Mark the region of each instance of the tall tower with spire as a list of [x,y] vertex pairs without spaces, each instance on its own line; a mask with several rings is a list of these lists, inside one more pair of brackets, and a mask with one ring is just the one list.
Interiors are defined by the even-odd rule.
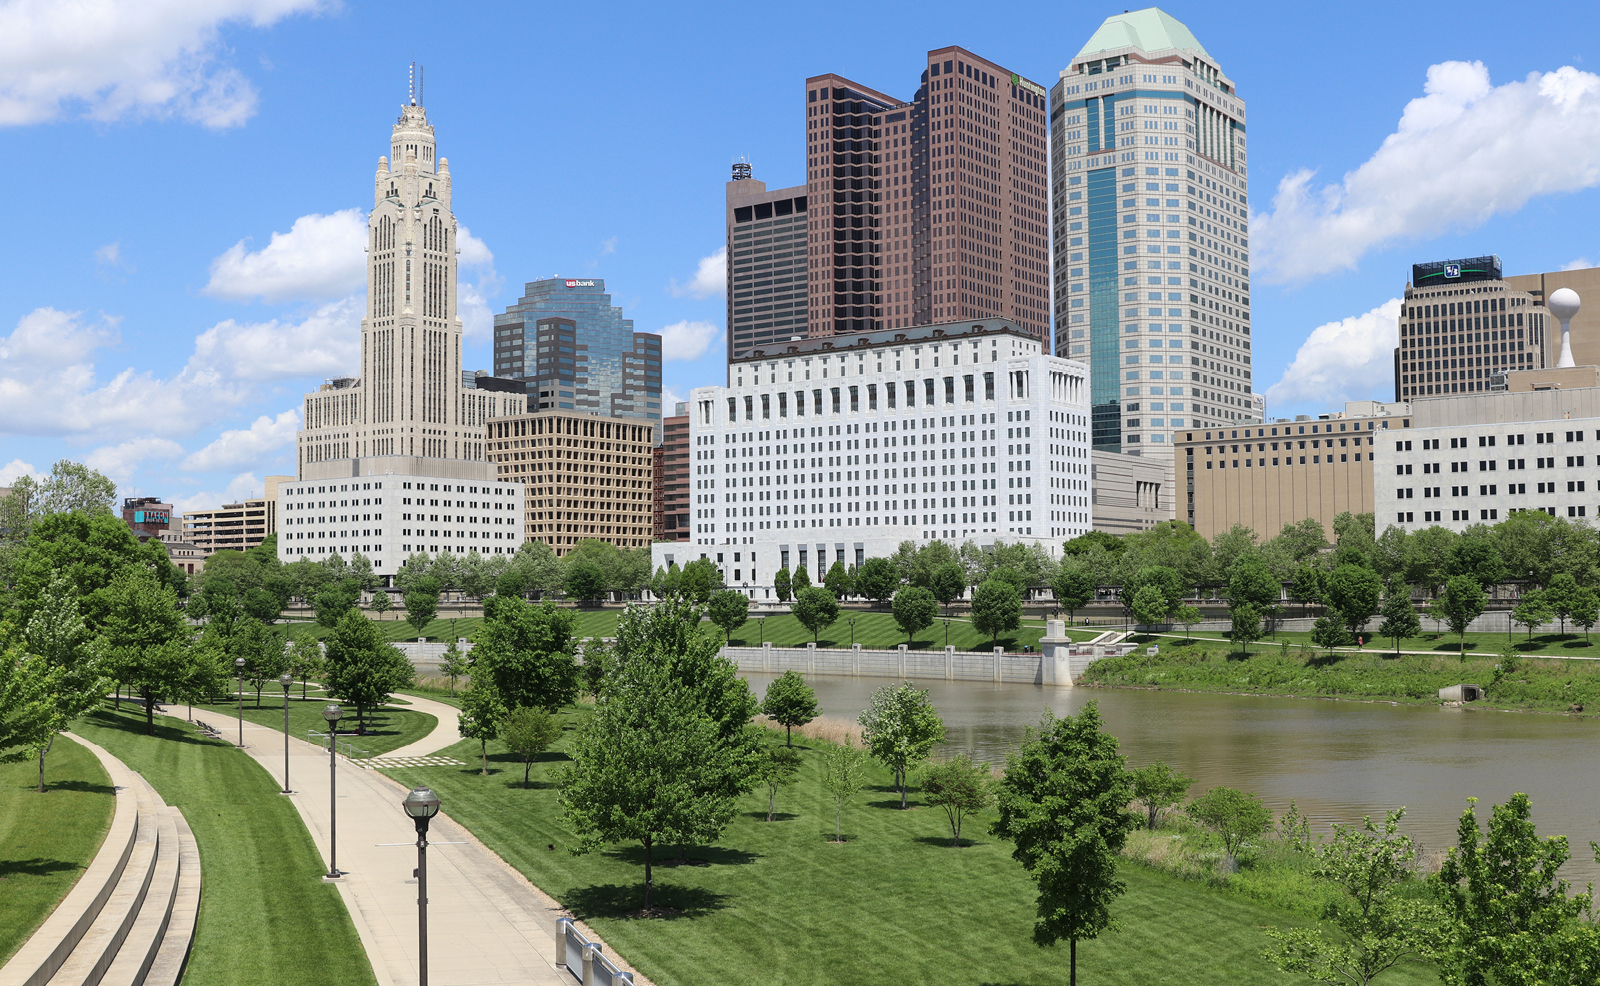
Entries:
[[451,178],[447,159],[437,156],[435,134],[413,80],[410,96],[392,129],[388,155],[380,156],[374,182],[366,248],[367,300],[361,327],[360,377],[333,378],[305,397],[304,426],[298,437],[298,468],[303,479],[380,473],[460,476],[488,475],[483,426],[489,418],[525,410],[507,396],[463,387],[462,362],[463,324],[457,313],[457,222],[451,208]]

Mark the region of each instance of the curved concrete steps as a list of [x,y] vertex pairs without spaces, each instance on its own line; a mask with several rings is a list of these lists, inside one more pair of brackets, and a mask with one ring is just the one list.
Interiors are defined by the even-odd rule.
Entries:
[[101,850],[68,896],[0,973],[0,986],[176,986],[185,965],[197,915],[201,881],[198,851],[191,832],[179,809],[167,806],[145,780],[98,746],[73,736],[101,760],[114,784],[117,802],[111,828]]

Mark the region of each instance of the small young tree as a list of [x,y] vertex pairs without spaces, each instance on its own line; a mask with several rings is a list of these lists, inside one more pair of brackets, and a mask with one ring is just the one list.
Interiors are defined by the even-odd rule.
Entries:
[[383,615],[391,609],[392,601],[388,592],[379,589],[372,594],[370,606],[373,611],[378,614],[381,620]]
[[1378,629],[1378,634],[1393,638],[1396,656],[1399,656],[1401,639],[1415,636],[1421,632],[1421,624],[1410,596],[1410,586],[1402,582],[1396,581],[1391,583],[1382,611],[1383,621]]
[[509,751],[523,762],[525,768],[524,787],[530,787],[531,762],[561,736],[563,727],[555,715],[543,709],[527,707],[507,711],[499,727],[500,737],[505,743]]
[[492,682],[475,680],[463,695],[461,710],[458,715],[458,725],[460,736],[480,740],[481,775],[487,776],[487,741],[498,738],[500,725],[507,711]]
[[1262,613],[1255,603],[1230,601],[1230,627],[1229,638],[1240,645],[1245,654],[1248,654],[1248,644],[1261,638]]
[[786,603],[792,598],[791,577],[788,567],[784,566],[778,570],[774,577],[774,591],[780,602]]
[[898,686],[887,685],[875,690],[868,708],[859,715],[858,722],[862,727],[864,743],[873,756],[892,771],[901,797],[901,809],[907,808],[907,775],[910,769],[927,758],[932,749],[944,736],[944,726],[941,718],[929,700],[927,691],[917,689],[908,681]]
[[842,811],[857,795],[865,783],[866,754],[857,748],[847,739],[846,744],[829,747],[823,754],[822,775],[822,786],[834,804],[836,811],[836,836],[833,842],[840,845],[845,842],[842,835]]
[[302,699],[306,699],[307,685],[309,677],[320,675],[323,667],[323,654],[321,642],[308,634],[302,634],[294,639],[290,649],[290,673],[302,683]]
[[824,579],[824,587],[837,599],[842,599],[854,593],[854,578],[851,572],[846,569],[842,561],[835,561],[828,571]]
[[798,590],[791,611],[798,622],[806,629],[813,633],[815,643],[818,639],[821,629],[831,626],[838,618],[839,608],[836,598],[827,590],[809,586]]
[[966,573],[957,561],[947,561],[935,567],[929,575],[927,588],[944,607],[947,615],[950,603],[960,598],[967,588]]
[[899,582],[899,571],[891,560],[881,556],[867,558],[856,573],[855,587],[858,594],[881,605],[895,595]]
[[1512,623],[1527,627],[1530,642],[1534,630],[1550,620],[1553,614],[1552,609],[1543,590],[1533,589],[1523,594],[1512,613]]
[[985,809],[993,799],[992,785],[987,765],[976,765],[965,752],[950,760],[932,764],[921,771],[921,784],[925,801],[944,809],[951,827],[953,848],[961,846],[961,830],[965,816]]
[[1330,656],[1335,648],[1348,645],[1354,641],[1348,630],[1348,622],[1338,610],[1330,606],[1314,623],[1311,635],[1312,644],[1328,649]]
[[757,762],[756,773],[759,782],[767,786],[769,794],[769,804],[766,819],[769,823],[774,819],[776,794],[780,788],[796,783],[802,762],[800,752],[788,746],[768,746],[764,756]]
[[1328,603],[1341,614],[1352,637],[1361,633],[1369,619],[1378,611],[1382,585],[1378,575],[1369,568],[1361,565],[1345,564],[1335,569],[1328,578],[1325,589]]
[[438,666],[439,673],[448,680],[450,696],[454,697],[456,681],[470,673],[471,661],[469,655],[461,650],[457,642],[453,638],[445,649]]
[[1260,835],[1272,821],[1271,813],[1257,795],[1219,786],[1213,788],[1190,802],[1185,812],[1192,818],[1215,831],[1223,841],[1224,853],[1222,867],[1224,874],[1237,871],[1237,854],[1246,841]]
[[1165,762],[1157,762],[1130,772],[1133,788],[1133,795],[1144,807],[1147,814],[1147,825],[1150,830],[1156,829],[1162,812],[1180,803],[1193,783],[1193,778],[1175,771]]
[[1573,593],[1570,620],[1584,631],[1586,643],[1589,638],[1589,631],[1600,619],[1600,596],[1594,589],[1587,586],[1581,586]]
[[275,682],[290,669],[290,658],[283,635],[253,618],[247,617],[238,622],[230,644],[232,654],[246,658],[245,673],[246,680],[256,692],[256,708],[261,708],[261,693],[264,687]]
[[786,746],[792,747],[792,728],[805,725],[813,720],[821,713],[815,694],[799,672],[789,669],[771,682],[765,692],[759,711],[786,728]]
[[431,585],[427,585],[405,593],[406,621],[419,636],[424,629],[436,616],[439,599],[439,591]]
[[917,633],[931,626],[937,616],[938,605],[929,589],[915,586],[903,586],[895,593],[893,603],[893,618],[898,628],[907,634],[907,645],[912,644]]
[[979,585],[973,596],[971,607],[971,616],[974,629],[981,633],[990,633],[993,645],[998,646],[998,633],[1016,630],[1020,626],[1021,614],[1021,602],[1015,587],[1009,582],[998,579],[990,579]]
[[1089,603],[1094,598],[1095,588],[1092,569],[1085,563],[1063,563],[1058,569],[1052,585],[1058,605],[1068,612],[1070,620],[1075,618],[1075,611]]
[[1132,611],[1136,624],[1148,627],[1164,622],[1168,616],[1169,602],[1166,594],[1154,585],[1146,585],[1137,590],[1132,603]]
[[1433,936],[1427,930],[1436,926],[1440,915],[1435,907],[1397,892],[1409,878],[1417,854],[1410,838],[1397,833],[1404,809],[1389,811],[1381,830],[1367,816],[1362,827],[1336,824],[1333,840],[1318,848],[1315,875],[1332,883],[1344,893],[1326,904],[1321,918],[1332,921],[1343,934],[1336,937],[1314,928],[1266,929],[1266,934],[1276,943],[1266,953],[1285,972],[1298,973],[1316,982],[1368,986],[1374,978],[1407,958],[1427,956]]
[[791,586],[794,597],[798,598],[799,594],[802,589],[812,587],[812,583],[806,568],[803,565],[798,567],[793,571],[791,581]]
[[1194,606],[1186,603],[1180,605],[1171,615],[1171,619],[1185,627],[1187,643],[1192,640],[1192,627],[1203,619],[1200,609]]
[[348,610],[326,639],[326,686],[330,696],[357,707],[358,734],[365,734],[365,716],[368,710],[387,702],[393,690],[411,685],[414,680],[414,671],[408,659],[397,649],[383,640],[376,626],[355,610]]
[[554,712],[575,699],[580,689],[580,672],[575,656],[577,617],[571,609],[558,609],[548,602],[533,606],[516,597],[495,597],[486,601],[484,621],[476,635],[470,672],[475,681],[480,677],[491,678],[502,702],[509,708],[531,706]]
[[731,644],[731,632],[741,627],[748,621],[749,599],[742,591],[731,589],[723,589],[712,594],[708,608],[708,614],[712,623],[724,630],[726,643]]
[[[45,761],[56,735],[67,728],[71,722],[100,703],[109,680],[103,671],[109,666],[103,643],[95,637],[81,616],[78,598],[71,581],[58,575],[45,588],[23,634],[23,641],[28,652],[43,665],[26,670],[36,684],[42,684],[47,714],[40,722],[41,738],[38,744],[39,780],[38,791],[44,793]],[[15,655],[0,653],[0,661],[14,661]]]
[[1581,588],[1571,574],[1563,572],[1552,577],[1544,591],[1546,599],[1559,623],[1559,634],[1565,638],[1565,627],[1573,612],[1577,594]]
[[1444,591],[1434,605],[1452,632],[1457,633],[1460,642],[1458,650],[1461,660],[1465,659],[1465,634],[1472,621],[1482,614],[1486,606],[1487,598],[1479,583],[1470,576],[1458,575],[1450,578],[1446,583]]
[[1104,731],[1097,703],[1089,701],[1078,715],[1059,719],[1046,711],[1038,730],[1029,730],[1022,745],[1009,756],[997,793],[999,818],[990,829],[995,835],[1015,841],[1013,856],[1032,875],[1038,886],[1034,944],[1045,947],[1064,939],[1070,943],[1070,983],[1076,983],[1076,946],[1080,940],[1092,940],[1113,926],[1109,905],[1127,889],[1117,877],[1118,856],[1139,819],[1125,809],[1131,799],[1131,782],[1115,738]]

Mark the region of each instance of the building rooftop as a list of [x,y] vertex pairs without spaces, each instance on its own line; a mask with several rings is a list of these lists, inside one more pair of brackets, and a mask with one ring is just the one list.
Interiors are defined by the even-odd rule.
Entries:
[[1209,54],[1185,25],[1160,9],[1153,7],[1108,17],[1074,58],[1081,58],[1099,52],[1131,47],[1137,48],[1147,53],[1165,50],[1195,50],[1210,60]]
[[1015,323],[1002,317],[979,320],[967,320],[882,330],[874,332],[844,333],[833,336],[803,338],[799,337],[737,352],[731,362],[762,360],[794,355],[806,355],[858,348],[952,340],[980,334],[1010,334],[1037,346],[1039,339]]

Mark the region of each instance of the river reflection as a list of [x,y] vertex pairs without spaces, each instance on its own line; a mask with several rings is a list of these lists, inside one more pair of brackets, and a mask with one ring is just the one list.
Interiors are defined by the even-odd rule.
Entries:
[[[1293,799],[1323,833],[1331,821],[1353,822],[1403,804],[1408,810],[1403,828],[1429,852],[1454,846],[1456,825],[1470,795],[1480,798],[1480,823],[1487,823],[1489,805],[1506,801],[1515,791],[1529,794],[1540,835],[1567,835],[1574,855],[1562,875],[1579,884],[1600,878],[1588,841],[1600,838],[1600,801],[1589,756],[1600,735],[1600,723],[1571,717],[1379,704],[1128,690],[1072,689],[937,680],[919,681],[946,721],[948,751],[966,750],[978,759],[1000,763],[1047,707],[1058,715],[1072,714],[1094,699],[1132,767],[1161,759],[1197,779],[1194,794],[1219,784],[1257,792],[1278,813]],[[809,677],[825,715],[854,720],[875,690],[892,678]],[[758,696],[775,674],[746,673]]]

